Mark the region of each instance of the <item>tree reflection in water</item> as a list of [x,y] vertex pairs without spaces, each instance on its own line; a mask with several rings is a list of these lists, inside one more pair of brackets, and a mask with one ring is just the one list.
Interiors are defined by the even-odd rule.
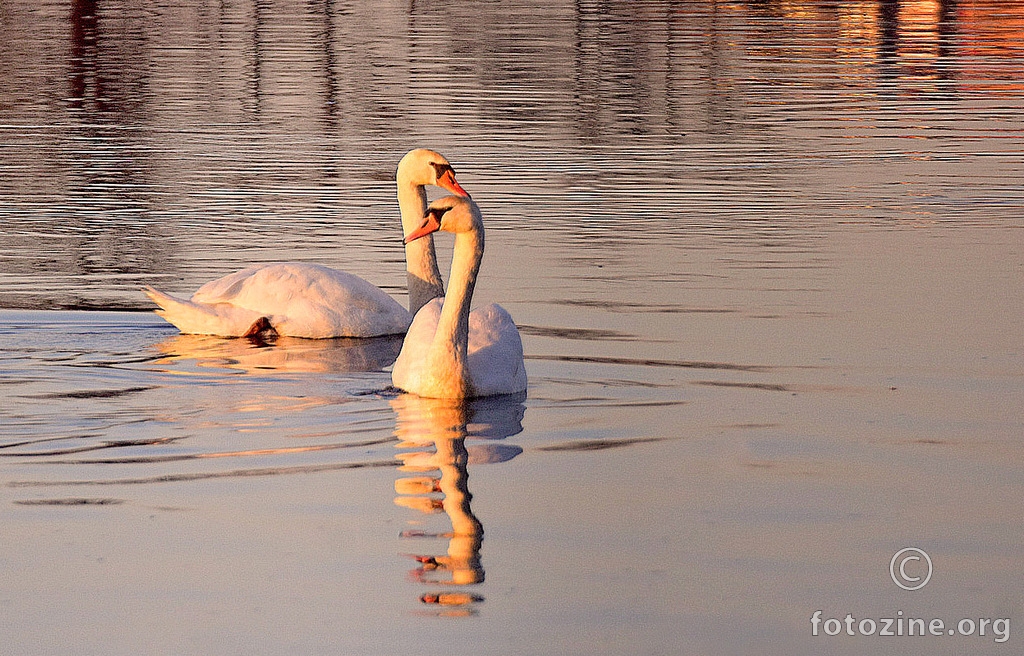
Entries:
[[404,393],[390,403],[397,413],[398,459],[403,463],[399,469],[404,475],[396,480],[396,504],[427,514],[447,514],[452,530],[443,532],[407,530],[400,535],[404,538],[447,538],[447,551],[442,555],[416,554],[411,557],[420,565],[410,572],[412,579],[434,588],[420,596],[421,603],[439,606],[438,614],[448,616],[467,616],[476,613],[474,607],[485,599],[473,586],[483,583],[485,574],[480,555],[484,535],[483,526],[471,509],[472,494],[468,490],[468,465],[473,464],[504,462],[523,452],[519,446],[489,442],[477,443],[478,439],[499,440],[521,432],[525,394],[465,401],[422,398]]

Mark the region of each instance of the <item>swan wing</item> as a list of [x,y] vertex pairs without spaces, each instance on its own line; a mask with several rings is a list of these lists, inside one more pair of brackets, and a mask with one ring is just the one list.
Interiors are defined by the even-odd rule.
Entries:
[[266,317],[280,335],[313,338],[344,337],[371,337],[405,332],[412,320],[407,310],[384,292],[358,276],[319,265],[298,263],[280,263],[256,266],[233,273],[203,285],[192,297],[192,303],[202,305],[228,305],[257,313],[257,317]]
[[400,353],[394,365],[392,373],[392,382],[394,386],[407,391],[421,389],[420,379],[425,372],[428,354],[436,332],[443,303],[443,298],[436,298],[426,304],[417,312],[407,333]]
[[204,284],[193,294],[190,300],[195,303],[207,304],[228,303],[233,303],[243,287],[260,271],[273,265],[257,265],[224,276]]
[[521,337],[510,314],[497,303],[473,310],[470,314],[469,324],[468,365],[473,388],[477,396],[487,396],[518,393],[526,390],[527,381]]

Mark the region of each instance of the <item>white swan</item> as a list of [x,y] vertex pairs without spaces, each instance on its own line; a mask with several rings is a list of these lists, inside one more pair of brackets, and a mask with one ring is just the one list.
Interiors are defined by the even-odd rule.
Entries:
[[[431,239],[412,242],[406,245],[410,311],[406,310],[380,289],[358,276],[319,265],[303,263],[278,263],[253,266],[205,284],[186,302],[147,286],[143,291],[161,308],[156,312],[184,333],[217,335],[226,337],[279,335],[305,338],[368,337],[405,333],[414,315],[427,301],[444,294],[433,244]],[[409,233],[421,224],[426,208],[425,185],[435,185],[457,194],[469,196],[456,180],[451,165],[442,155],[428,149],[414,149],[402,158],[396,174],[397,190],[404,231]]]
[[392,373],[393,384],[400,389],[425,397],[442,398],[465,398],[517,393],[526,390],[527,381],[520,335],[509,313],[496,304],[470,311],[470,305],[484,249],[484,231],[479,209],[470,198],[448,196],[432,203],[425,214],[423,225],[405,238],[409,243],[440,230],[456,233],[448,291],[444,298],[431,300],[417,313],[407,334]]

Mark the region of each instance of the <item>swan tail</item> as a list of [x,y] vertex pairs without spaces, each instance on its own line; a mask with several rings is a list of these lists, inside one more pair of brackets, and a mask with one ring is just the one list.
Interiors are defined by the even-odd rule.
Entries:
[[186,334],[202,334],[232,337],[246,335],[262,320],[266,326],[270,326],[269,319],[253,311],[225,304],[204,304],[180,299],[159,291],[151,287],[144,287],[143,292],[160,307],[154,312]]

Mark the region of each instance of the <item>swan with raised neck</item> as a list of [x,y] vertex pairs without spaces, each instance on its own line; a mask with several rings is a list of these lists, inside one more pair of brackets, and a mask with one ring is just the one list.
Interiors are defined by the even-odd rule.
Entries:
[[[454,194],[469,197],[468,193],[457,183],[452,165],[436,151],[420,148],[408,152],[399,163],[396,175],[397,192],[404,234],[408,236],[420,225],[427,208],[426,185],[440,186]],[[444,295],[443,283],[438,267],[433,237],[406,241],[405,245],[410,313],[414,315],[429,301]]]
[[[407,249],[407,268],[410,285],[408,312],[386,293],[358,276],[324,266],[305,263],[278,263],[253,266],[205,284],[187,301],[147,287],[143,290],[160,308],[156,312],[185,333],[265,338],[277,335],[312,338],[367,337],[405,333],[414,315],[429,299],[443,294],[433,243],[423,243]],[[403,157],[395,174],[404,229],[421,221],[426,207],[425,185],[435,185],[456,194],[469,196],[456,180],[450,163],[437,152],[425,149],[415,149]]]
[[443,299],[436,299],[428,303],[416,314],[392,373],[393,385],[405,391],[432,398],[465,398],[517,393],[525,390],[527,382],[520,335],[508,312],[496,304],[471,311],[470,307],[484,251],[484,227],[479,207],[469,197],[449,196],[436,201],[429,206],[418,228],[407,235],[406,244],[422,239],[439,230],[456,234],[448,289]]

